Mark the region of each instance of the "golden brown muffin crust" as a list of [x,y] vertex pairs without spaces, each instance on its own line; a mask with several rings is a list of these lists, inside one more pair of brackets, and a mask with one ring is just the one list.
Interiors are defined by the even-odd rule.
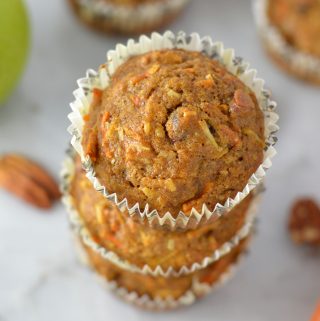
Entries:
[[138,202],[143,206],[147,203],[161,213],[170,212],[176,215],[181,209],[188,214],[193,206],[200,210],[205,202],[211,211],[217,202],[224,203],[228,197],[234,197],[238,191],[242,191],[248,180],[262,162],[264,142],[264,127],[263,114],[252,91],[236,77],[230,73],[217,61],[209,58],[200,53],[181,50],[164,50],[133,57],[119,67],[113,76],[109,87],[102,92],[95,91],[95,99],[85,123],[83,143],[84,150],[93,159],[97,176],[110,193],[116,192],[120,199],[126,197],[131,206]]
[[301,51],[315,56],[320,58],[320,0],[269,0],[268,13],[272,24],[276,26],[289,44]]

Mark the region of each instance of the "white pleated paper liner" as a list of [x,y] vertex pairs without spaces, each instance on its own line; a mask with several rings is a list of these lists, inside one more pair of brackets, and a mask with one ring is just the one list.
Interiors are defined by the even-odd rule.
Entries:
[[75,246],[77,251],[78,257],[81,263],[89,267],[98,281],[107,289],[111,291],[126,302],[133,304],[141,308],[151,310],[166,310],[179,308],[193,304],[197,299],[207,295],[218,289],[228,282],[235,274],[241,263],[247,255],[247,250],[240,254],[236,261],[229,266],[225,272],[221,275],[217,281],[210,285],[199,281],[197,277],[193,277],[191,288],[180,297],[177,299],[169,298],[165,299],[161,298],[152,298],[148,295],[139,295],[137,292],[129,291],[125,288],[118,285],[116,281],[109,281],[105,278],[97,273],[90,263],[88,256],[83,247],[78,237],[74,235]]
[[[173,230],[184,230],[194,228],[201,224],[211,221],[229,211],[245,198],[251,191],[261,183],[266,174],[266,170],[270,168],[272,164],[271,160],[276,153],[274,146],[277,140],[276,136],[278,115],[275,113],[276,103],[270,99],[269,93],[264,88],[264,81],[256,77],[257,71],[249,68],[249,64],[234,55],[234,49],[224,49],[222,42],[213,42],[210,37],[200,37],[196,32],[190,35],[180,32],[176,35],[169,30],[162,35],[154,33],[149,37],[143,36],[136,42],[130,38],[126,46],[118,44],[115,50],[110,50],[107,54],[107,62],[96,72],[92,70],[87,71],[86,77],[78,80],[79,88],[74,91],[75,100],[71,105],[72,112],[68,115],[71,122],[69,130],[72,136],[71,143],[79,154],[84,168],[95,189],[100,192],[109,200],[116,204],[122,211],[127,210],[130,216],[143,222],[147,222],[152,227],[161,227]],[[204,203],[200,212],[193,207],[189,214],[182,211],[176,216],[168,212],[162,215],[155,209],[151,209],[148,204],[142,209],[139,203],[129,207],[127,199],[119,199],[116,193],[107,190],[95,175],[94,168],[90,157],[85,155],[81,144],[84,121],[82,117],[88,113],[92,98],[92,92],[94,88],[104,89],[108,86],[111,76],[119,66],[132,56],[146,53],[155,50],[167,49],[178,48],[187,50],[198,51],[222,63],[226,69],[235,75],[254,91],[265,119],[265,145],[263,162],[249,180],[243,191],[237,193],[234,199],[228,198],[224,204],[217,204],[211,212]]]
[[193,273],[206,267],[232,251],[244,239],[249,235],[253,227],[259,203],[260,203],[261,196],[256,194],[247,211],[245,223],[235,235],[230,240],[226,242],[213,252],[211,256],[206,257],[200,262],[195,263],[190,266],[183,266],[178,270],[171,267],[166,269],[159,265],[153,268],[146,264],[142,268],[118,256],[115,252],[111,251],[97,243],[92,237],[89,230],[88,230],[75,207],[73,199],[69,192],[71,183],[75,172],[75,165],[72,157],[67,157],[63,165],[62,176],[62,188],[63,196],[62,200],[65,205],[68,212],[70,225],[75,234],[79,236],[83,243],[106,260],[114,264],[120,268],[127,271],[146,275],[168,277],[177,277]]
[[254,0],[253,4],[255,20],[260,34],[267,48],[287,64],[293,72],[297,72],[299,75],[303,75],[307,78],[311,76],[312,79],[317,79],[320,83],[320,58],[302,52],[290,45],[282,35],[280,31],[270,22],[268,15],[268,0]]
[[155,25],[157,26],[164,22],[171,16],[173,16],[178,13],[187,5],[190,0],[165,0],[149,3],[140,4],[132,6],[128,6],[110,3],[103,0],[72,0],[75,4],[80,12],[80,14],[84,19],[101,24],[105,23],[114,29],[123,32],[136,32],[136,30],[148,29]]

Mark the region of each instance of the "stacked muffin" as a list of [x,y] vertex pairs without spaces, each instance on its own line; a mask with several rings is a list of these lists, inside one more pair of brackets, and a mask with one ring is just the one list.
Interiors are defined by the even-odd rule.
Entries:
[[90,27],[101,32],[109,33],[134,34],[145,33],[153,31],[163,27],[171,22],[184,8],[188,4],[189,0],[69,0],[72,8],[81,21]]
[[89,264],[112,285],[121,296],[145,307],[168,308],[193,302],[195,298],[207,293],[214,285],[224,280],[247,247],[252,227],[257,190],[274,153],[273,147],[277,116],[273,111],[274,105],[262,88],[262,84],[240,59],[234,59],[230,50],[224,50],[219,43],[212,43],[209,38],[200,39],[197,35],[187,36],[182,33],[176,36],[169,32],[161,36],[155,33],[151,39],[142,36],[139,43],[128,42],[128,47],[118,46],[118,51],[110,52],[108,63],[100,68],[99,73],[89,72],[87,78],[79,81],[80,89],[75,93],[77,100],[72,106],[74,111],[70,116],[72,123],[73,145],[80,155],[67,163],[65,174],[65,200],[70,210],[72,225],[86,254]]

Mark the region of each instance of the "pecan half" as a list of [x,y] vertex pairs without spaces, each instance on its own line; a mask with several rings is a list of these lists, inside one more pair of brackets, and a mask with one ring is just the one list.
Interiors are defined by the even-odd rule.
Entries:
[[3,156],[0,160],[0,187],[15,195],[25,201],[37,207],[45,209],[50,208],[55,200],[60,199],[60,193],[58,185],[53,179],[41,166],[30,160],[22,156],[14,154],[9,154]]
[[316,245],[320,245],[320,209],[313,199],[304,198],[296,201],[293,206],[290,214],[289,221],[289,229],[290,235],[292,239],[295,243],[302,244]]
[[248,112],[255,107],[254,103],[251,97],[248,93],[241,89],[237,89],[234,94],[234,102],[230,107],[231,112],[236,114],[237,113],[244,113]]

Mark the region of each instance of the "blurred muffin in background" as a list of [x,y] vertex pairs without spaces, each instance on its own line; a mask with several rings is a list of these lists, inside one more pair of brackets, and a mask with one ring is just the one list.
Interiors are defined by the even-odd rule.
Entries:
[[77,16],[86,24],[96,30],[106,33],[135,34],[146,33],[157,30],[165,26],[175,19],[176,16],[180,13],[190,0],[68,0]]
[[320,1],[316,0],[270,0],[269,9],[269,15],[271,23],[276,26],[289,44],[301,51],[315,56],[320,58],[320,40],[320,28]]
[[260,27],[261,34],[267,49],[270,55],[277,64],[287,71],[305,80],[315,83],[320,84],[320,0],[257,0],[257,22]]

